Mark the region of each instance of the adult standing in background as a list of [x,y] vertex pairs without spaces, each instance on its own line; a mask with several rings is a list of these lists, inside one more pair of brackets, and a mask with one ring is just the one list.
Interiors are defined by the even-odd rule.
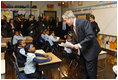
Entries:
[[14,23],[14,19],[10,19],[9,22],[9,28],[10,28],[8,32],[11,38],[13,36],[16,29],[14,28],[16,28],[16,24]]
[[74,49],[78,49],[78,53],[80,56],[82,68],[82,78],[85,79],[96,79],[97,77],[97,66],[98,56],[101,50],[101,48],[98,42],[97,41],[92,29],[90,24],[89,21],[82,19],[76,18],[72,11],[70,10],[68,11],[67,11],[64,13],[62,17],[64,22],[70,26],[73,26],[74,36],[74,42],[73,40],[74,45],[73,47]]
[[100,31],[100,30],[97,23],[95,21],[95,16],[91,14],[90,13],[89,18],[90,22],[94,33],[97,38],[98,31],[99,33]]

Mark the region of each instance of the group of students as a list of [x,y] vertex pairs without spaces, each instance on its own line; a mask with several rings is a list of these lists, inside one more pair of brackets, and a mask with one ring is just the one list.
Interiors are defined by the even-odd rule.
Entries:
[[41,35],[42,41],[48,41],[50,44],[50,46],[54,46],[54,42],[58,41],[60,38],[59,37],[55,37],[55,35],[54,31],[50,31],[46,29],[45,29]]
[[[24,40],[18,40],[17,45],[16,52],[15,53],[17,61],[16,61],[18,65],[19,69],[20,68],[24,67],[24,72],[28,78],[37,78],[37,79],[42,77],[42,75],[41,71],[38,71],[38,68],[35,66],[39,63],[43,63],[51,61],[52,58],[50,56],[41,54],[39,53],[35,53],[36,50],[34,46],[32,45],[34,44],[27,44],[27,46]],[[37,56],[44,57],[47,59],[38,59]]]
[[[35,66],[39,63],[43,63],[48,62],[52,60],[51,56],[45,55],[39,53],[35,53],[36,50],[33,44],[27,44],[26,46],[25,40],[18,40],[16,49],[15,53],[17,61],[16,61],[18,65],[19,69],[23,67],[24,67],[24,71],[27,77],[30,78],[35,78],[39,79],[37,78],[42,78],[42,72],[40,71],[39,70],[37,66]],[[43,32],[41,36],[41,37],[45,39],[43,40],[46,40],[46,37],[49,36],[47,37],[53,39],[57,40],[54,38],[54,33],[53,31],[49,32],[50,34],[50,35],[45,34],[48,33],[46,29],[45,31],[46,33]],[[72,41],[72,35],[67,35],[66,39],[66,43],[71,43]],[[71,57],[72,51],[71,49],[65,47],[64,49],[68,54],[67,56]],[[47,59],[38,59],[37,56],[44,57]],[[49,39],[47,39],[47,40],[51,40]],[[48,36],[44,36],[46,35],[47,35]]]

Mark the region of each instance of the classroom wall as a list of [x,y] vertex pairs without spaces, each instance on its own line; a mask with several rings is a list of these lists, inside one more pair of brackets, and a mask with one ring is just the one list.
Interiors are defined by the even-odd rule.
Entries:
[[73,9],[81,7],[85,7],[88,6],[101,4],[106,3],[115,2],[113,1],[80,1],[84,4],[80,5],[77,4],[79,4],[78,1],[72,1],[67,4],[69,4],[68,7],[63,7],[63,12],[61,13],[63,13],[67,10]]
[[[56,1],[57,2],[51,1],[32,1],[32,6],[35,5],[37,6],[37,9],[39,9],[39,14],[45,13],[44,12],[44,10],[47,10],[47,4],[54,4],[54,11],[57,11],[57,18],[58,16],[60,21],[61,19],[61,8],[62,7],[58,6],[58,2]],[[14,6],[17,5],[25,5],[23,6],[27,5],[30,5],[30,1],[2,1],[6,4],[10,4]]]
[[[57,17],[58,15],[60,22],[61,20],[61,11],[62,11],[62,14],[66,11],[70,9],[72,9],[82,7],[94,5],[106,3],[115,2],[113,1],[69,1],[68,5],[69,4],[67,7],[62,7],[62,10],[61,10],[61,6],[58,6],[58,3],[61,3],[61,1],[32,1],[32,4],[35,5],[36,5],[40,12],[39,14],[43,13],[44,10],[47,10],[47,4],[54,4],[54,10],[57,11]],[[30,5],[30,1],[2,1],[6,4],[10,4],[14,6],[17,5]],[[83,2],[83,4],[79,6],[78,4],[80,4],[77,2]]]

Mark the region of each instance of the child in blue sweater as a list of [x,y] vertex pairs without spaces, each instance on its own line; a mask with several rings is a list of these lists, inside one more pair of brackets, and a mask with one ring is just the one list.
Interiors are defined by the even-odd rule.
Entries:
[[[51,61],[51,57],[49,57],[49,56],[37,53],[35,53],[35,46],[34,48],[33,44],[28,44],[26,47],[27,55],[27,59],[25,65],[24,71],[27,76],[27,77],[31,78],[35,78],[40,79],[42,75],[41,71],[37,71],[36,68],[36,62],[38,64],[39,63],[43,63]],[[44,57],[48,59],[39,59],[35,57],[37,56]]]

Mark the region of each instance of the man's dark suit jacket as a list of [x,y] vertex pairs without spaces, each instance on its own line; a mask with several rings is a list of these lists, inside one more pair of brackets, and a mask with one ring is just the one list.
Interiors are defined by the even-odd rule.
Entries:
[[75,28],[76,26],[76,32],[77,34],[75,38],[74,36],[74,43],[76,44],[77,43],[81,43],[79,44],[83,47],[81,48],[80,49],[82,55],[83,53],[84,58],[88,61],[90,61],[96,58],[100,52],[101,50],[101,48],[98,42],[97,41],[95,36],[91,27],[91,23],[90,25],[89,21],[82,19],[80,19],[76,18],[76,23],[75,21],[76,25]]

